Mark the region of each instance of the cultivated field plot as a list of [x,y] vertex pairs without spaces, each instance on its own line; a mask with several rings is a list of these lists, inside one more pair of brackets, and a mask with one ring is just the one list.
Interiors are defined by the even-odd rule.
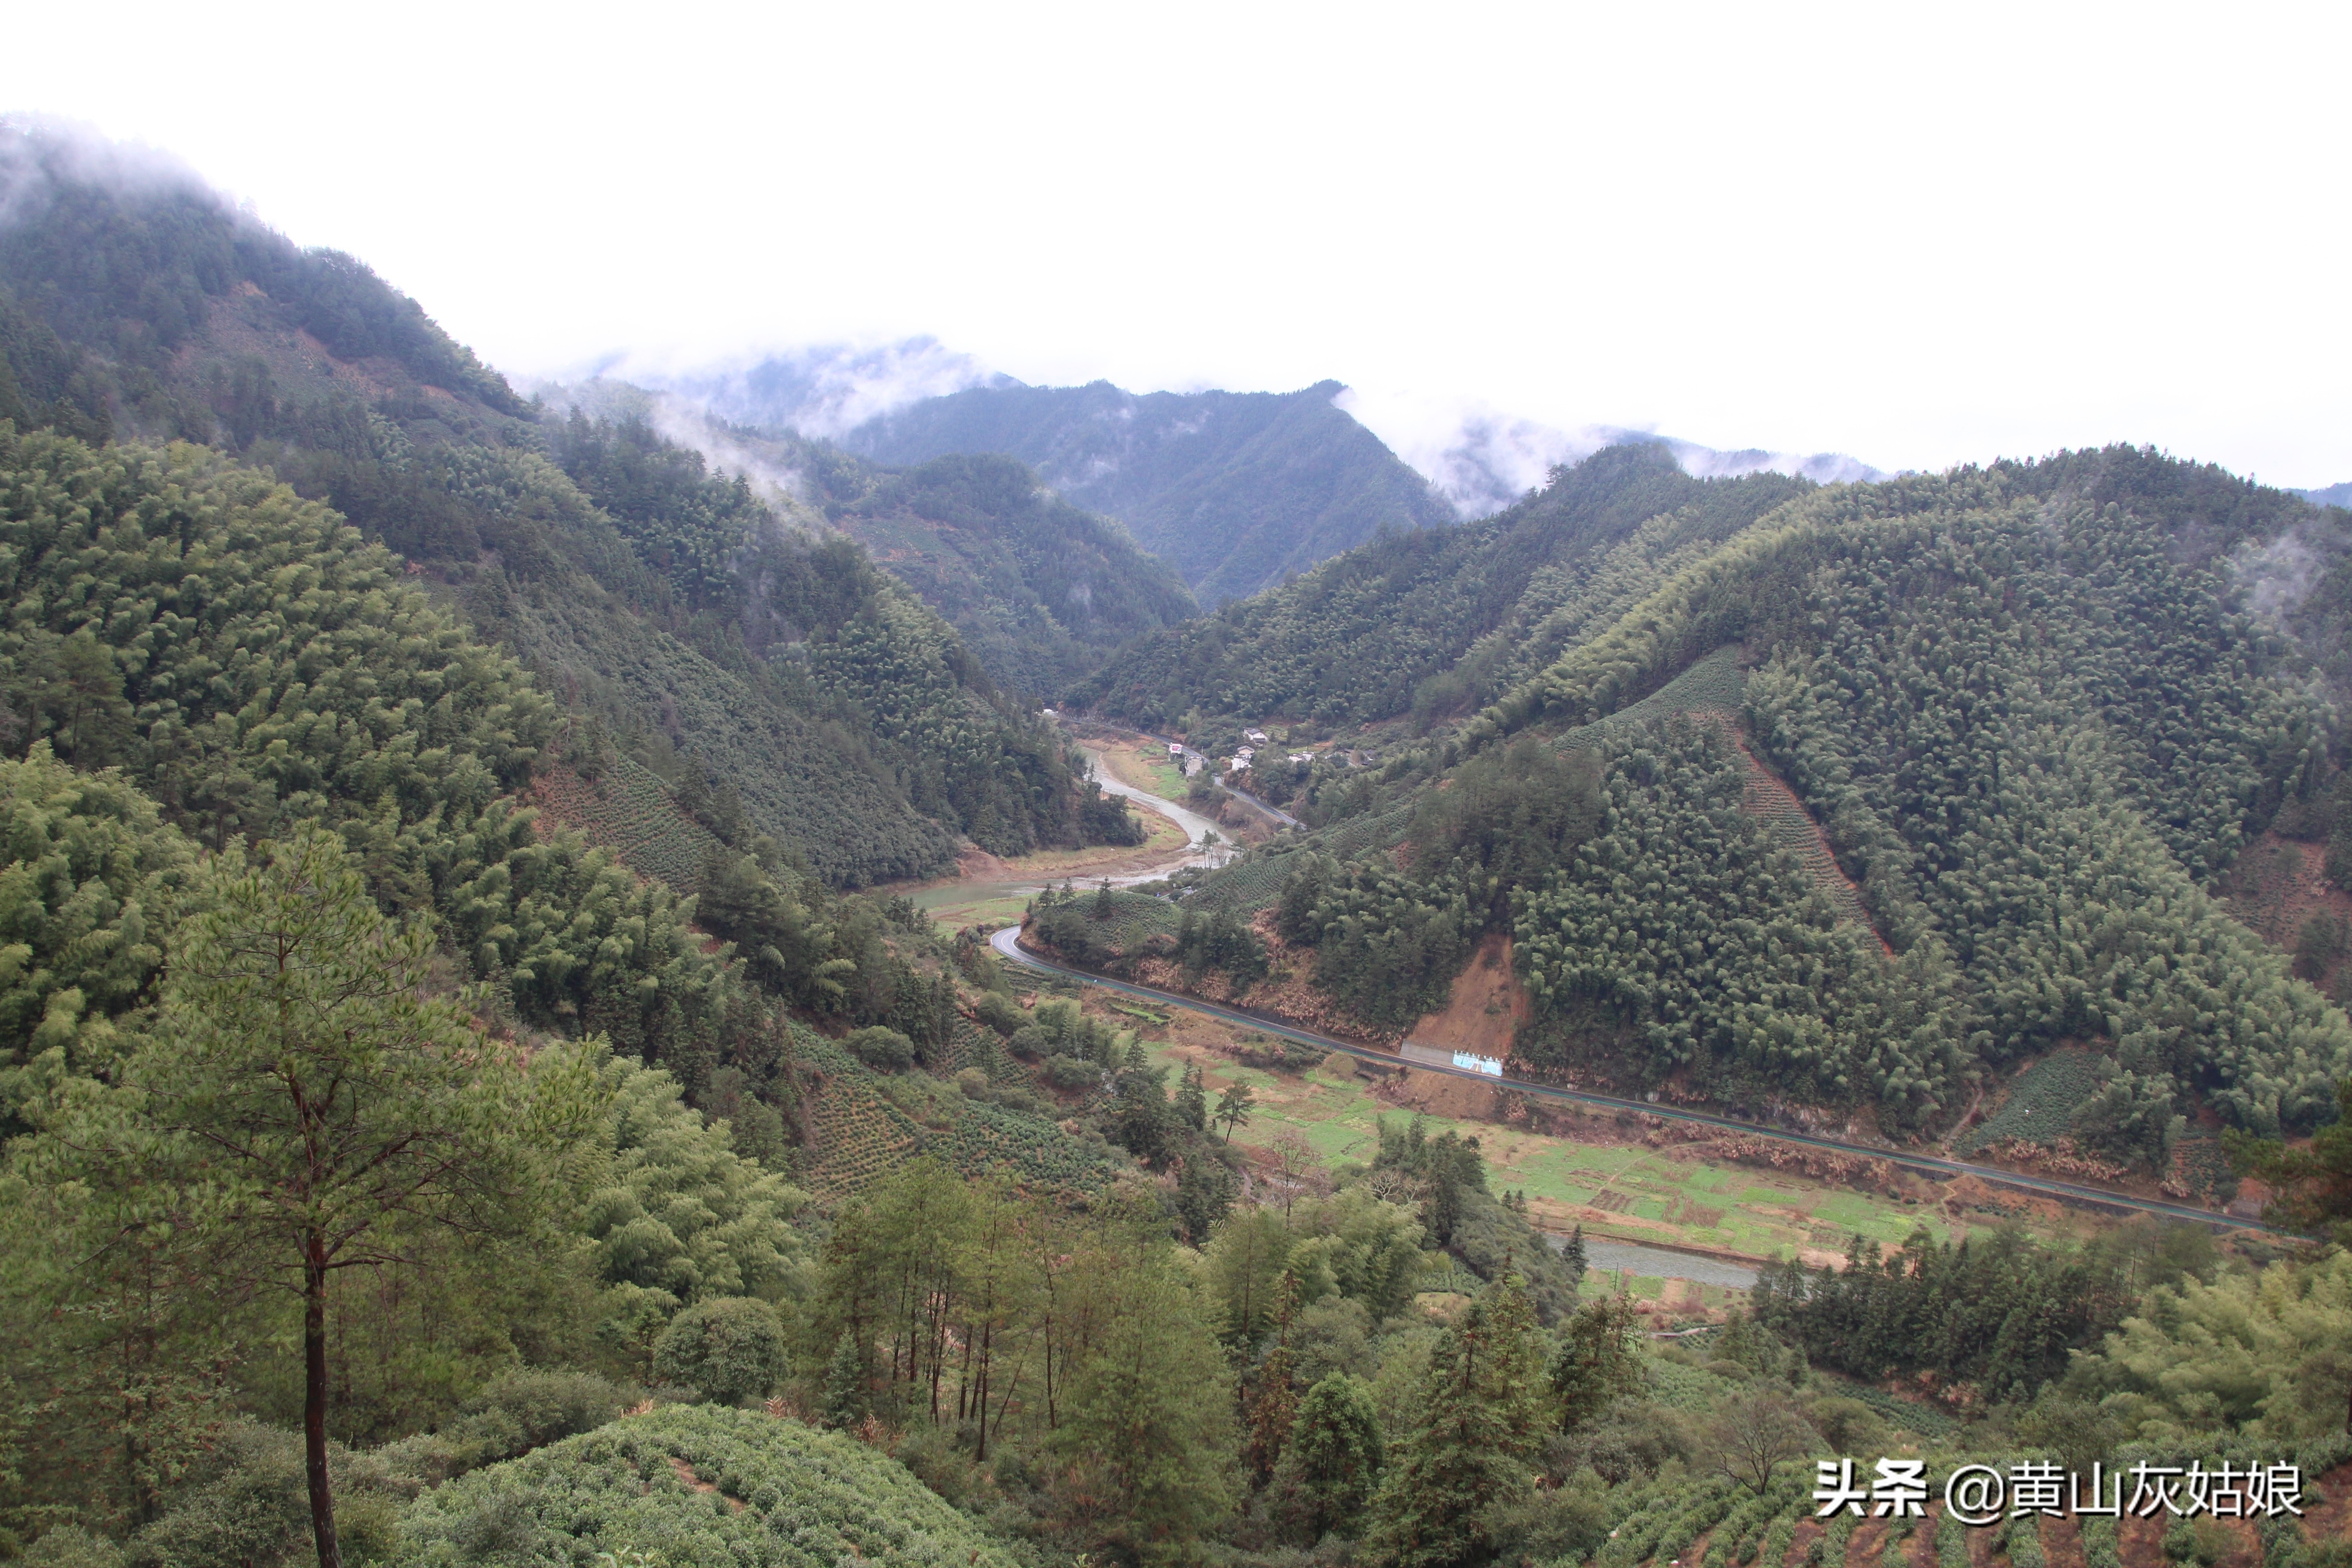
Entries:
[[609,848],[641,876],[660,880],[683,896],[698,891],[710,850],[720,847],[718,837],[682,812],[657,774],[625,755],[615,755],[596,781],[584,780],[567,768],[551,768],[536,776],[532,797],[552,822],[579,830],[591,843]]
[[821,1074],[823,1081],[811,1099],[811,1164],[804,1173],[808,1188],[820,1201],[829,1203],[867,1187],[913,1156],[923,1140],[914,1121],[882,1095],[871,1071],[826,1038],[796,1028],[793,1042],[803,1059]]
[[1105,763],[1116,776],[1129,786],[1181,805],[1190,784],[1180,769],[1170,761],[1163,743],[1155,742],[1107,742],[1087,743],[1102,754]]
[[1125,954],[1136,952],[1157,934],[1175,935],[1181,924],[1183,910],[1166,900],[1124,889],[1111,890],[1112,913],[1107,921],[1093,918],[1096,895],[1079,894],[1079,907],[1087,912],[1091,928],[1098,940],[1113,951]]
[[1254,857],[1221,870],[1206,879],[1186,900],[1186,907],[1202,911],[1228,910],[1242,916],[1275,903],[1295,864],[1293,856]]
[[2011,1081],[2006,1098],[1995,1113],[1970,1131],[1957,1145],[1956,1152],[1964,1158],[1995,1143],[2010,1140],[2049,1146],[2071,1130],[2073,1113],[2099,1088],[2098,1056],[2084,1050],[2062,1050],[2053,1052]]
[[1055,1122],[974,1101],[965,1107],[950,1131],[931,1133],[924,1150],[970,1176],[1000,1175],[1023,1188],[1094,1191],[1105,1186],[1126,1163],[1120,1156],[1065,1133]]
[[[827,1205],[864,1190],[922,1155],[936,1158],[969,1176],[999,1175],[1023,1188],[1094,1191],[1106,1184],[1126,1163],[1121,1155],[1070,1137],[1051,1121],[977,1101],[949,1098],[951,1119],[947,1125],[920,1125],[889,1099],[883,1078],[821,1036],[795,1031],[795,1047],[824,1079],[812,1098],[810,1163],[803,1179],[814,1195]],[[943,1074],[969,1065],[987,1069],[996,1056],[980,1027],[960,1019]]]
[[1034,892],[1009,890],[997,884],[949,884],[918,889],[908,896],[938,924],[952,931],[977,925],[989,931],[1019,922],[1034,896]]
[[1736,663],[1736,650],[1727,647],[1701,658],[1656,692],[1609,716],[1561,734],[1554,744],[1561,751],[1595,749],[1617,735],[1640,724],[1678,714],[1705,711],[1720,713],[1727,721],[1739,712],[1746,678]]
[[[1428,1130],[1477,1137],[1489,1162],[1492,1188],[1525,1191],[1538,1225],[1562,1232],[1580,1223],[1587,1236],[1694,1247],[1755,1258],[1842,1255],[1853,1233],[1895,1247],[1922,1225],[1940,1240],[1980,1228],[1979,1219],[1957,1221],[1928,1200],[1917,1204],[1850,1191],[1797,1173],[1669,1157],[1669,1151],[1612,1139],[1614,1122],[1596,1121],[1594,1142],[1536,1133],[1483,1120],[1430,1115]],[[1377,1148],[1377,1120],[1407,1118],[1412,1111],[1382,1100],[1352,1073],[1322,1068],[1294,1076],[1246,1068],[1194,1042],[1206,1037],[1189,1015],[1181,1019],[1176,1039],[1146,1042],[1157,1063],[1202,1063],[1213,1095],[1234,1081],[1248,1081],[1256,1101],[1253,1121],[1234,1135],[1241,1145],[1263,1145],[1285,1129],[1300,1132],[1327,1162],[1369,1161]],[[1628,1280],[1637,1293],[1657,1297],[1660,1284]],[[1463,1093],[1491,1094],[1483,1086],[1465,1085]]]

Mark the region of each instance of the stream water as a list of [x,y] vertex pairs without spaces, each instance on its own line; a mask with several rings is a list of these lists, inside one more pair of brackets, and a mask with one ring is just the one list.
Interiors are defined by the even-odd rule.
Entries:
[[[1584,1240],[1588,1268],[1599,1274],[1625,1270],[1636,1278],[1678,1279],[1706,1284],[1746,1289],[1753,1286],[1758,1277],[1755,1268],[1728,1260],[1588,1236]],[[1566,1238],[1555,1235],[1549,1237],[1555,1247],[1564,1247]]]

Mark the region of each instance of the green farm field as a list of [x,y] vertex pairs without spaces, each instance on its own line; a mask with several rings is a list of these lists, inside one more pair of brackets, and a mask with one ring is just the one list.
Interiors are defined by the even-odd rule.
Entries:
[[[1561,1233],[1580,1223],[1587,1236],[1704,1250],[1753,1258],[1842,1256],[1853,1233],[1895,1247],[1923,1225],[1939,1240],[1990,1228],[1996,1217],[1975,1212],[1955,1216],[1939,1200],[1935,1184],[1918,1182],[1915,1201],[1855,1191],[1803,1174],[1684,1157],[1631,1138],[1609,1118],[1591,1119],[1591,1139],[1536,1132],[1483,1119],[1426,1111],[1432,1133],[1450,1129],[1478,1139],[1489,1163],[1491,1187],[1525,1191],[1537,1224]],[[1220,1025],[1181,1012],[1169,1029],[1147,1028],[1146,1051],[1172,1070],[1192,1061],[1203,1066],[1213,1094],[1237,1080],[1250,1083],[1255,1100],[1254,1119],[1234,1135],[1240,1145],[1263,1145],[1286,1129],[1300,1132],[1328,1163],[1369,1159],[1376,1145],[1378,1118],[1409,1118],[1413,1109],[1382,1099],[1352,1072],[1318,1068],[1296,1075],[1246,1068],[1213,1049]],[[1487,1095],[1482,1087],[1430,1078],[1444,1095]]]
[[954,931],[974,924],[990,931],[1020,921],[1032,895],[1025,892],[1009,891],[997,883],[958,883],[924,888],[909,895],[916,906],[929,914],[936,923]]

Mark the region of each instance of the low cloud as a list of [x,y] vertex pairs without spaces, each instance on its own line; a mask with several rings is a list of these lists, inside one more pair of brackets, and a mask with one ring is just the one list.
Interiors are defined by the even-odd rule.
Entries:
[[1880,469],[1842,454],[1790,454],[1755,448],[1727,452],[1639,428],[1605,425],[1563,429],[1505,412],[1475,399],[1427,397],[1349,388],[1338,395],[1334,403],[1371,430],[1466,519],[1488,515],[1542,485],[1553,466],[1576,463],[1605,447],[1628,442],[1653,442],[1665,447],[1685,471],[1701,478],[1732,477],[1767,470],[1798,475],[1825,483],[1873,480],[1888,477]]
[[0,114],[0,226],[40,212],[58,184],[88,184],[129,193],[182,190],[232,211],[236,209],[186,163],[142,143],[113,142],[88,124],[44,116]]
[[633,355],[614,356],[595,367],[600,374],[667,393],[730,424],[835,440],[866,421],[919,401],[982,385],[1012,384],[970,355],[950,350],[932,338],[919,337],[885,344],[821,344],[775,350],[719,363],[682,368]]

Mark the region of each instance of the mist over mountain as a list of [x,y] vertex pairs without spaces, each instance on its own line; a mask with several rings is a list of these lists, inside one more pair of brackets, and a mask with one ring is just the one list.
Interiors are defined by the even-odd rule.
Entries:
[[[0,1559],[36,1568],[476,1568],[608,1556],[670,1568],[1031,1568],[1049,1563],[1280,1568],[2344,1568],[2352,1258],[2151,1219],[2352,1230],[2352,516],[2147,446],[1885,479],[1849,458],[1739,450],[1312,387],[1286,394],[1028,387],[930,341],[776,355],[743,370],[514,388],[356,258],[297,246],[166,159],[0,126]],[[1973,1547],[1958,1515],[1822,1519],[1812,1456],[1900,1447],[1939,1476],[2118,1451],[2153,1475],[2312,1477],[2311,1519],[2083,1519],[2017,1510]],[[1117,779],[1183,795],[1231,844],[1131,818]],[[1104,717],[1181,732],[1214,774],[1087,725]],[[1492,1086],[1420,1070],[1449,1045],[1506,1072]],[[1753,1287],[1640,1273],[1675,1248]],[[1126,994],[1010,963],[1056,953]]]
[[[726,473],[619,401],[587,413],[525,400],[409,299],[350,255],[298,247],[170,161],[63,131],[0,129],[0,420],[90,444],[183,441],[214,448],[320,502],[405,560],[407,575],[562,697],[593,771],[609,747],[688,810],[706,809],[726,842],[762,834],[823,879],[848,886],[937,871],[968,841],[1012,854],[1121,826],[1084,827],[1075,814],[1089,800],[1062,748],[941,617],[854,538],[751,486],[748,461]],[[1139,632],[1190,612],[1180,584],[1149,583],[1144,600],[1094,594],[1084,523],[1049,515],[992,518],[992,499],[1025,505],[1027,485],[935,485],[977,535],[1002,522],[981,550],[1010,622],[1043,616],[1033,660],[997,659],[1014,679],[1052,674],[1065,641],[1133,614]],[[1040,581],[1063,602],[1058,616],[1022,599],[1034,534],[1057,528],[1073,540]],[[22,658],[0,647],[0,678],[25,679]]]
[[917,402],[976,387],[1021,384],[926,335],[879,345],[812,344],[769,352],[747,363],[721,363],[680,370],[625,354],[611,356],[593,367],[596,375],[670,395],[729,424],[835,441],[853,429]]
[[1771,471],[1823,483],[1871,481],[1889,477],[1884,470],[1839,453],[1796,454],[1753,447],[1727,451],[1623,425],[1595,424],[1565,429],[1492,407],[1477,400],[1422,398],[1350,387],[1337,403],[1381,438],[1465,519],[1482,518],[1508,508],[1548,483],[1553,468],[1574,465],[1612,446],[1651,443],[1663,447],[1693,479],[1734,478]]
[[683,371],[615,357],[602,371],[665,394],[728,424],[826,439],[885,466],[908,466],[951,454],[1003,453],[1029,464],[1071,504],[1120,519],[1147,550],[1173,564],[1203,604],[1212,606],[1257,592],[1369,539],[1384,524],[1423,528],[1496,514],[1548,483],[1551,472],[1614,445],[1656,444],[1691,478],[1732,478],[1766,471],[1827,483],[1884,479],[1885,471],[1842,454],[1717,448],[1622,425],[1594,424],[1566,429],[1461,398],[1433,399],[1324,382],[1295,393],[1130,392],[1102,380],[1078,388],[1029,385],[925,336],[881,345],[811,345],[770,353],[751,362]]
[[2352,480],[2320,489],[2306,489],[2296,492],[2316,505],[2335,507],[2352,507]]

